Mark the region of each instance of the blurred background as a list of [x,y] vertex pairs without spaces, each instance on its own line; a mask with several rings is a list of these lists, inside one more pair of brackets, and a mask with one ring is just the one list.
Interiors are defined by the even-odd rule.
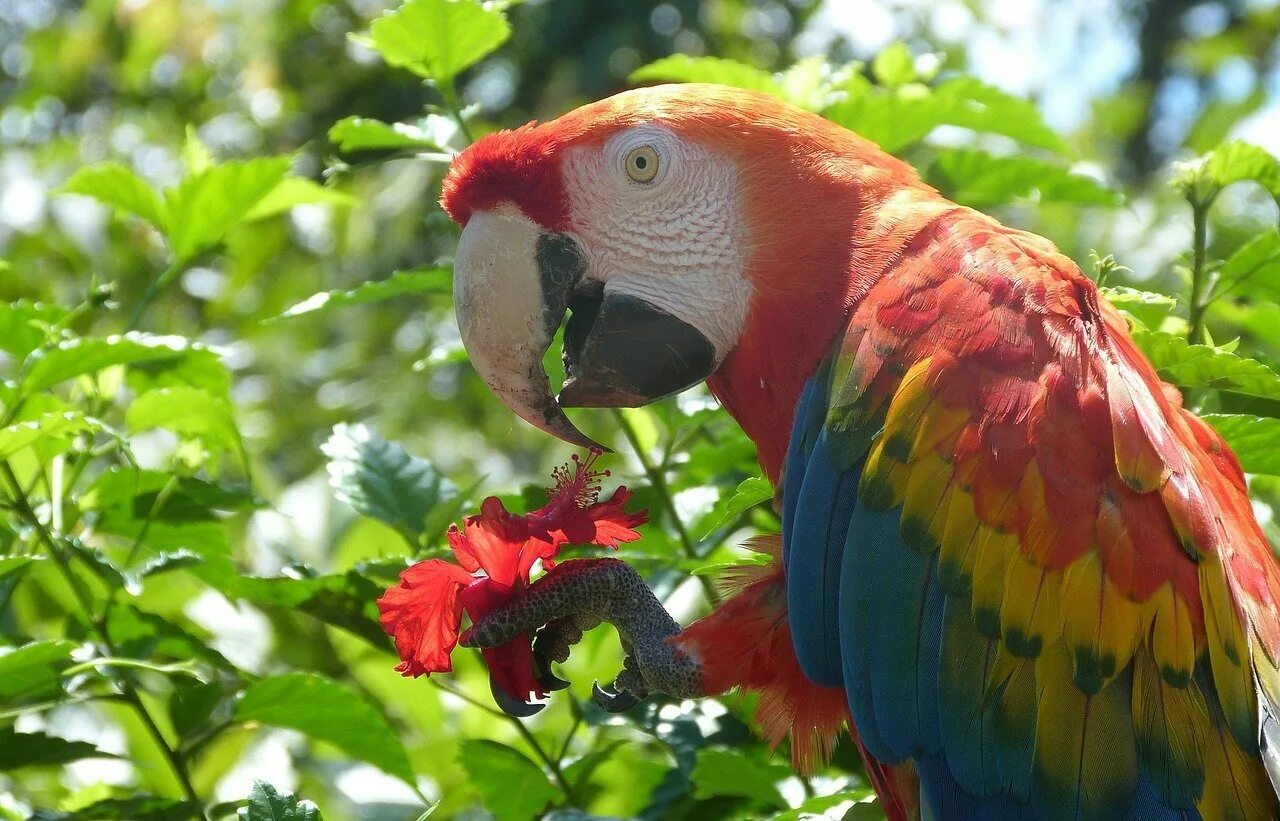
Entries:
[[[289,153],[295,173],[347,193],[351,201],[299,205],[282,217],[238,226],[217,253],[202,256],[150,310],[144,329],[187,336],[218,347],[232,371],[231,393],[263,508],[227,519],[233,555],[247,572],[269,576],[296,562],[329,574],[408,552],[396,532],[334,500],[321,446],[337,423],[363,422],[432,462],[459,487],[530,501],[568,451],[515,419],[488,394],[461,354],[448,294],[428,294],[283,321],[268,321],[316,292],[347,287],[449,259],[456,233],[437,206],[443,163],[393,152],[355,157],[340,152],[327,136],[334,123],[351,116],[417,122],[444,148],[462,144],[447,119],[419,119],[437,92],[349,38],[387,8],[380,0],[0,0],[0,260],[0,299],[78,303],[91,282],[116,282],[115,302],[131,307],[165,261],[156,233],[88,198],[55,190],[79,167],[114,159],[161,188],[180,179],[188,125],[218,160]],[[1124,194],[1117,208],[1025,199],[989,203],[1002,218],[1050,237],[1088,270],[1091,251],[1114,255],[1146,289],[1179,293],[1192,215],[1170,185],[1174,164],[1236,136],[1280,153],[1280,4],[1266,0],[672,0],[529,0],[510,5],[511,39],[459,78],[458,89],[478,131],[551,117],[626,87],[633,70],[673,53],[727,57],[774,73],[815,55],[834,65],[870,60],[893,43],[905,43],[921,76],[968,74],[1035,104],[1047,124],[1065,138],[1071,169]],[[516,727],[423,681],[400,680],[389,652],[287,608],[253,606],[177,578],[143,595],[153,610],[173,614],[243,671],[313,670],[350,683],[389,714],[440,817],[482,817],[491,789],[458,759],[466,740],[492,739],[533,754]],[[710,738],[778,782],[786,803],[860,783],[858,762],[844,749],[833,770],[809,782],[791,778],[750,737],[744,704],[666,705],[628,724],[559,704],[531,724],[542,743],[575,761],[596,752],[577,804],[603,816],[734,817],[769,813],[754,799],[706,786],[696,800],[685,795],[692,751]],[[751,448],[702,392],[630,416],[633,443],[670,471],[676,511],[705,565],[770,518],[763,509],[721,524],[732,489],[756,474]],[[193,766],[200,791],[217,800],[241,799],[257,776],[317,801],[329,818],[407,818],[422,810],[405,783],[289,731],[240,727],[223,734]],[[0,774],[0,817],[144,786],[161,793],[172,786],[162,765],[141,755],[138,729],[89,708],[64,707],[18,723],[90,741],[123,759],[82,761],[55,772]],[[701,611],[702,588],[684,572],[681,534],[630,450],[607,465],[657,513],[638,549],[655,561],[653,575],[682,619]],[[1253,188],[1226,191],[1212,215],[1211,249],[1217,258],[1277,220],[1276,202]],[[570,666],[576,686],[611,675],[619,661],[613,637],[597,630]],[[975,135],[945,125],[899,153],[924,166],[938,147],[971,144]],[[4,624],[39,636],[58,609],[35,593]],[[452,685],[488,703],[483,672],[468,652]],[[162,467],[173,457],[164,440],[134,442],[139,459]],[[581,414],[587,432],[623,444],[610,417]],[[84,333],[119,331],[122,318],[109,310],[82,321]],[[1280,322],[1274,304],[1250,315],[1257,328]],[[528,817],[534,809],[498,806],[499,817]],[[988,135],[981,144],[1007,150],[1011,142]]]

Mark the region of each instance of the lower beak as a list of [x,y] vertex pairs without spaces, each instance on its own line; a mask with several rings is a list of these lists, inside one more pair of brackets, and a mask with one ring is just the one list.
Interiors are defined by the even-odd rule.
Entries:
[[[636,407],[677,392],[707,378],[717,365],[714,347],[700,331],[647,300],[625,293],[616,282],[592,286],[587,279],[586,258],[577,242],[567,234],[545,231],[511,207],[473,213],[462,233],[456,253],[454,295],[462,341],[478,373],[506,405],[527,422],[569,443],[587,447],[602,447],[578,430],[565,414],[563,407]],[[564,359],[568,377],[557,400],[552,394],[543,359],[567,310],[573,311],[565,331]]]

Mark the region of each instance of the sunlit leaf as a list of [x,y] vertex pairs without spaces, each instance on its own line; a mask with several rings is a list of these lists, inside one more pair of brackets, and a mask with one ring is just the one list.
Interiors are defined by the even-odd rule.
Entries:
[[419,127],[403,123],[387,123],[376,119],[352,116],[340,120],[330,128],[328,134],[329,140],[345,153],[373,150],[409,149],[424,151],[442,151]]
[[1273,230],[1255,236],[1224,262],[1219,270],[1215,298],[1233,294],[1258,294],[1272,300],[1280,299],[1280,231]]
[[109,634],[119,654],[137,659],[180,662],[197,659],[215,668],[231,673],[238,673],[237,668],[221,653],[192,631],[170,619],[126,604],[112,607],[106,625]]
[[152,390],[138,397],[129,407],[126,413],[126,425],[132,433],[157,428],[163,428],[181,436],[200,440],[211,452],[225,451],[243,455],[243,446],[231,404],[226,400],[199,389],[188,387],[174,387]]
[[78,194],[91,197],[121,212],[142,218],[154,226],[163,230],[166,225],[166,207],[158,192],[131,169],[121,164],[112,162],[78,168],[59,190],[62,193]]
[[350,756],[373,765],[412,784],[413,772],[403,747],[384,717],[361,696],[339,683],[314,674],[295,672],[261,679],[249,687],[235,709],[236,720],[255,721],[274,726],[295,729],[313,739],[331,744]]
[[1205,414],[1202,418],[1207,422],[1223,437],[1239,459],[1244,472],[1280,476],[1280,419],[1242,414]]
[[314,204],[345,208],[355,206],[356,200],[351,195],[335,189],[326,187],[306,178],[294,176],[288,176],[283,179],[251,208],[244,216],[244,221],[252,221],[278,215],[300,205]]
[[180,336],[162,336],[134,332],[102,338],[80,338],[63,341],[53,348],[34,353],[33,363],[21,385],[24,392],[35,393],[75,377],[94,373],[113,366],[178,360],[193,350],[208,350]]
[[226,696],[226,689],[222,684],[215,682],[180,682],[173,688],[168,701],[168,712],[175,731],[180,736],[186,736],[207,722]]
[[308,800],[300,800],[291,793],[280,794],[272,785],[264,781],[256,780],[250,793],[248,801],[240,817],[248,821],[321,821],[322,816],[314,803]]
[[428,518],[438,506],[459,496],[456,487],[441,475],[429,461],[409,454],[402,445],[384,439],[364,425],[338,424],[321,449],[329,459],[328,470],[335,494],[361,514],[380,520],[394,528],[415,546],[424,535],[434,530]]
[[71,439],[79,434],[99,429],[102,424],[77,412],[45,413],[35,420],[17,423],[0,429],[0,459],[7,458],[23,448],[38,444],[44,446],[46,455],[68,448]]
[[501,821],[518,821],[539,816],[548,803],[561,797],[561,792],[540,768],[520,752],[497,742],[484,739],[466,739],[461,744],[458,760],[467,773],[471,783],[481,795],[486,810]]
[[914,65],[914,59],[906,43],[897,42],[883,49],[876,55],[871,64],[872,71],[879,83],[887,87],[894,88],[915,81],[917,77]]
[[749,509],[759,504],[771,501],[774,496],[774,489],[768,480],[762,477],[752,477],[740,483],[732,493],[723,494],[708,518],[709,524],[700,535],[702,539],[712,532],[732,522]]
[[[874,789],[867,787],[843,791],[829,795],[812,797],[805,800],[799,807],[770,816],[770,821],[805,821],[805,819],[833,817],[829,812],[838,811],[845,806],[850,806],[850,810],[857,807],[868,806],[875,811],[877,797]],[[848,818],[852,821],[863,816],[853,815],[847,810],[835,816],[843,819]],[[876,812],[866,818],[884,818],[883,812]]]
[[200,253],[221,243],[231,229],[244,220],[251,211],[280,184],[289,168],[289,157],[279,156],[223,163],[184,178],[177,187],[166,191],[167,213],[166,228],[172,250],[177,260],[187,262]]
[[722,84],[782,96],[782,86],[772,74],[748,65],[730,59],[714,57],[696,57],[684,54],[673,54],[642,67],[632,72],[628,79],[633,84],[665,82]]
[[753,805],[780,808],[785,808],[787,803],[774,784],[790,776],[790,768],[774,765],[763,765],[752,760],[739,751],[727,748],[713,747],[698,751],[697,762],[691,774],[694,795],[700,798],[709,798],[719,796],[740,796],[751,800]]
[[1092,178],[1072,172],[1058,164],[1025,156],[995,156],[977,149],[940,149],[928,175],[930,181],[956,202],[978,208],[1000,205],[1027,198],[1043,202],[1064,202],[1085,205],[1115,206],[1122,202],[1120,195]]
[[409,0],[398,8],[374,20],[367,35],[359,41],[377,51],[389,65],[403,68],[442,85],[451,83],[454,77],[500,46],[510,36],[510,27],[502,11],[471,0]]
[[39,555],[10,556],[0,557],[0,580],[4,580],[11,575],[21,574],[32,563],[44,559]]
[[1117,308],[1130,314],[1147,327],[1157,328],[1166,316],[1173,312],[1177,301],[1174,297],[1124,286],[1107,286],[1098,288],[1102,295]]
[[354,570],[342,574],[265,577],[240,576],[236,584],[235,595],[262,605],[271,605],[308,614],[325,622],[348,630],[378,648],[386,648],[388,639],[380,623],[376,601],[386,587],[370,580]]
[[847,96],[827,109],[823,115],[879,144],[886,151],[897,152],[924,139],[939,125],[953,125],[981,132],[1000,134],[1030,145],[1062,153],[1067,153],[1066,142],[1048,127],[1033,104],[969,77],[957,77],[932,89],[916,82],[892,89],[872,86],[863,76],[854,74],[846,86]]
[[66,316],[67,311],[60,307],[22,301],[10,303],[0,303],[0,351],[4,351],[15,357],[24,357],[45,342],[47,336],[45,328]]
[[1273,197],[1280,198],[1280,160],[1261,147],[1241,141],[1233,141],[1220,146],[1212,151],[1204,165],[1204,172],[1213,184],[1221,188],[1240,181],[1255,181],[1270,192]]
[[431,268],[396,272],[383,280],[366,282],[354,289],[345,291],[337,290],[318,293],[292,306],[277,318],[281,319],[310,314],[323,314],[340,308],[379,302],[405,295],[452,294],[452,270],[448,268]]
[[86,758],[115,758],[116,756],[100,751],[93,744],[83,741],[74,741],[38,732],[32,733],[19,733],[9,728],[0,730],[0,771],[8,771],[30,766],[46,766],[59,765]]
[[73,642],[62,640],[30,642],[18,648],[8,649],[0,648],[0,700],[37,695],[60,689],[61,671],[71,664],[71,653],[77,647]]
[[1218,347],[1190,343],[1184,337],[1157,331],[1141,331],[1134,334],[1135,341],[1164,379],[1184,388],[1210,388],[1228,392],[1264,398],[1280,399],[1280,375],[1264,364]]
[[972,129],[976,131],[1004,135],[1025,144],[1065,154],[1069,152],[1066,142],[1045,123],[1039,111],[1032,102],[1012,95],[971,76],[962,76],[945,81],[934,90],[940,123]]
[[77,809],[63,811],[37,810],[28,821],[185,821],[198,816],[200,808],[195,803],[142,794],[126,798],[107,798]]

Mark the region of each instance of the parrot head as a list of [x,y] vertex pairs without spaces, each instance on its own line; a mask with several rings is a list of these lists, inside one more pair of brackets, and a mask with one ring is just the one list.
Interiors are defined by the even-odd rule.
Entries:
[[[767,471],[777,471],[796,399],[856,295],[856,276],[851,276],[853,222],[875,202],[905,187],[923,187],[910,168],[828,121],[760,94],[712,85],[673,85],[633,90],[578,109],[556,120],[484,136],[455,159],[442,185],[442,206],[463,229],[456,253],[454,295],[463,344],[480,376],[515,413],[546,432],[578,445],[594,445],[566,416],[564,407],[637,407],[709,379],[711,388],[757,442]],[[542,362],[567,311],[562,351],[568,379],[554,395]]]

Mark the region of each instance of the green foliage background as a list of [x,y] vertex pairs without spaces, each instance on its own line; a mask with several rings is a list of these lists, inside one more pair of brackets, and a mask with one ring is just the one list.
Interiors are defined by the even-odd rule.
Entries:
[[[444,528],[493,492],[518,510],[539,506],[549,470],[569,452],[511,417],[466,365],[451,313],[449,259],[457,233],[435,204],[447,158],[481,132],[559,113],[635,82],[705,80],[767,90],[852,128],[913,163],[948,196],[1049,236],[1093,273],[1131,318],[1142,348],[1238,450],[1269,533],[1280,492],[1280,232],[1280,163],[1263,149],[1228,139],[1244,118],[1270,108],[1280,10],[1270,3],[1131,2],[1106,20],[1125,29],[1133,70],[1067,134],[1048,127],[1035,105],[973,75],[978,56],[914,2],[886,3],[906,41],[866,54],[838,36],[817,57],[802,45],[824,14],[818,2],[563,0],[524,3],[412,0],[388,15],[378,2],[141,0],[17,0],[0,34],[0,396],[0,818],[414,818],[433,808],[438,817],[878,817],[855,751],[845,743],[824,773],[801,780],[750,732],[751,698],[649,704],[623,717],[605,716],[588,699],[591,679],[612,677],[622,659],[607,628],[590,634],[565,668],[574,686],[524,725],[494,712],[477,655],[460,650],[454,677],[402,680],[373,602],[409,561],[442,553]],[[702,391],[642,410],[577,414],[588,433],[619,448],[609,465],[654,515],[641,540],[624,551],[683,621],[704,612],[716,569],[753,558],[736,547],[749,533],[778,529],[748,441]],[[976,31],[1001,30],[1000,4],[966,3]],[[1165,110],[1179,83],[1195,87],[1175,117]],[[1251,81],[1228,94],[1219,79],[1245,67]]]

